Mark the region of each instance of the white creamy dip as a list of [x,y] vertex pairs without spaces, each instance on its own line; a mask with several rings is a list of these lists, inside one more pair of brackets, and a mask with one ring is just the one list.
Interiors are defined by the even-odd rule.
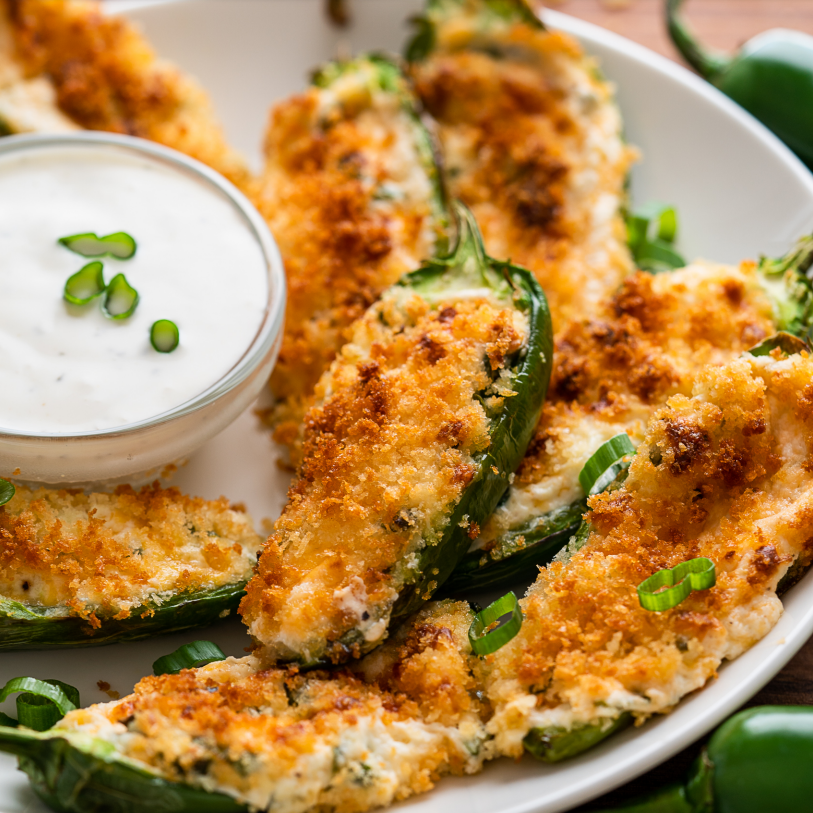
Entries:
[[[157,416],[201,394],[234,367],[252,343],[262,323],[268,300],[267,263],[256,237],[236,206],[212,185],[162,161],[107,145],[58,145],[0,155],[0,430],[45,435],[77,434],[127,425]],[[122,272],[141,297],[134,315],[120,321],[104,318],[98,298],[83,306],[69,305],[62,296],[66,279],[93,259],[77,255],[57,243],[59,237],[91,231],[101,236],[120,231],[128,232],[139,245],[132,260],[103,257],[105,282]],[[150,326],[158,319],[171,319],[180,330],[180,345],[171,353],[158,353],[149,343]]]

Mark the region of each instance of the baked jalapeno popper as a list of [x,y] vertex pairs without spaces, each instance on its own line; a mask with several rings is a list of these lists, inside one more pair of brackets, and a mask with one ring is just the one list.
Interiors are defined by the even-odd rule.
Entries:
[[687,694],[707,684],[723,661],[734,659],[769,633],[783,611],[777,590],[810,564],[809,526],[813,510],[813,479],[810,462],[813,454],[813,362],[807,350],[786,357],[778,347],[766,355],[745,354],[723,366],[711,366],[697,376],[692,396],[674,395],[653,417],[621,488],[589,498],[588,534],[565,550],[542,572],[523,602],[524,620],[519,634],[493,655],[487,693],[495,712],[489,723],[500,753],[519,755],[524,747],[543,760],[556,761],[579,753],[626,723],[669,711]]
[[208,624],[235,611],[255,567],[262,541],[245,512],[231,508],[226,500],[208,501],[183,496],[177,489],[144,488],[139,492],[122,486],[112,494],[43,489],[33,491],[19,486],[10,501],[0,508],[0,650],[87,646],[146,637]]
[[242,158],[227,144],[206,92],[193,80],[167,62],[159,60],[136,28],[123,18],[105,14],[100,3],[89,0],[0,0],[0,135],[28,132],[61,132],[79,129],[100,130],[142,137],[174,148],[209,165],[247,192],[252,190],[252,178]]
[[240,611],[251,633],[268,657],[307,665],[356,657],[383,642],[390,624],[409,616],[442,585],[496,505],[533,432],[547,387],[552,361],[551,323],[544,294],[529,271],[487,257],[471,212],[459,207],[457,244],[448,256],[429,261],[388,289],[352,328],[352,337],[316,388],[316,400],[305,419],[303,460],[282,514],[260,558],[258,574],[250,583]]
[[428,0],[415,37],[406,50],[417,93],[438,124],[449,194],[463,201],[473,212],[482,231],[487,251],[493,256],[506,257],[533,272],[548,296],[555,332],[595,307],[633,270],[622,213],[626,175],[634,153],[623,141],[621,119],[610,84],[602,78],[593,59],[586,56],[576,41],[564,33],[548,31],[522,0]]
[[257,203],[277,239],[286,268],[288,287],[285,334],[270,386],[279,403],[268,413],[279,441],[289,444],[297,442],[301,423],[316,384],[346,340],[348,327],[399,277],[446,247],[447,214],[431,138],[422,120],[412,90],[396,64],[383,56],[369,55],[329,64],[316,71],[311,89],[274,107],[265,141],[266,162]]
[[489,754],[484,722],[489,710],[477,692],[478,659],[471,655],[467,633],[474,614],[465,603],[441,602],[423,610],[358,667],[361,675],[344,670],[299,674],[294,670],[268,668],[259,657],[234,658],[176,674],[145,678],[122,700],[72,711],[51,730],[42,732],[0,726],[0,750],[17,754],[38,795],[57,810],[139,813],[170,809],[175,813],[230,813],[253,810],[299,813],[310,810],[365,811],[430,789],[441,774],[477,772]]
[[618,433],[627,432],[636,446],[642,439],[650,414],[675,393],[690,394],[695,376],[708,365],[724,363],[778,330],[807,338],[813,321],[813,292],[807,274],[813,260],[813,238],[805,237],[785,257],[742,263],[738,268],[699,261],[681,270],[654,276],[640,272],[628,278],[589,318],[572,321],[557,337],[550,391],[541,419],[527,453],[501,503],[445,587],[452,593],[473,589],[501,589],[535,576],[536,566],[549,561],[575,531],[586,508],[586,497],[578,476],[591,455]]

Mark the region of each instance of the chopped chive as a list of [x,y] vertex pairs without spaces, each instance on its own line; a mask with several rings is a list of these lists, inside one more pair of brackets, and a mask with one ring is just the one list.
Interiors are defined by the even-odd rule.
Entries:
[[4,505],[12,499],[16,492],[15,486],[10,482],[4,479],[0,478],[0,506]]
[[677,234],[678,224],[675,207],[657,203],[650,203],[626,215],[629,248],[639,269],[655,273],[671,270],[685,266],[685,260],[672,246]]
[[788,332],[780,331],[765,339],[761,342],[747,351],[750,355],[757,356],[769,355],[773,350],[779,348],[786,356],[797,354],[805,350],[809,352],[810,348],[804,340]]
[[177,674],[183,669],[196,668],[214,662],[224,660],[225,656],[218,646],[209,641],[201,640],[184,645],[175,651],[156,660],[153,665],[153,671],[155,675],[168,674]]
[[119,273],[111,280],[106,289],[106,293],[102,305],[103,313],[109,318],[119,320],[131,316],[135,310],[139,300],[139,294],[127,281],[124,274]]
[[179,331],[174,322],[164,319],[155,321],[152,326],[150,332],[150,342],[155,350],[162,353],[169,353],[175,350],[179,344]]
[[621,471],[629,466],[629,462],[626,458],[636,453],[636,449],[626,433],[619,433],[601,445],[585,464],[579,475],[579,481],[585,493],[589,496],[604,491],[607,487],[618,475]]
[[131,258],[136,252],[137,246],[136,242],[127,232],[117,232],[99,238],[94,232],[71,235],[59,238],[58,242],[77,254],[87,257],[99,257],[108,256],[123,260]]
[[92,261],[68,278],[65,284],[63,296],[68,302],[78,305],[85,305],[104,292],[105,288],[103,269],[103,263],[99,261]]
[[[523,621],[523,615],[516,596],[513,592],[509,592],[476,614],[468,633],[470,644],[473,652],[478,655],[486,655],[495,652],[515,637],[520,631]],[[486,632],[487,628],[507,614],[512,615],[506,622],[499,626]]]
[[637,589],[640,604],[646,610],[660,612],[673,608],[686,599],[692,591],[709,589],[716,584],[716,572],[714,563],[706,557],[698,557],[681,563],[673,568],[658,571],[639,585]]
[[50,728],[67,713],[77,708],[80,704],[79,691],[74,687],[54,679],[40,680],[30,677],[18,677],[8,681],[0,692],[0,703],[13,693],[21,693],[16,702],[19,720],[15,721],[3,714],[3,724],[18,724],[40,731]]

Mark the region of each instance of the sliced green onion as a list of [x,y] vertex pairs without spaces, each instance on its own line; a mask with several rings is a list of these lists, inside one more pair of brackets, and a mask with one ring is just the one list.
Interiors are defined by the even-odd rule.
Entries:
[[810,348],[804,340],[788,332],[780,331],[767,338],[746,352],[754,356],[760,356],[769,355],[773,350],[778,348],[786,355],[793,355],[802,352],[803,350],[810,351]]
[[716,584],[716,572],[714,563],[706,557],[698,557],[681,563],[673,568],[660,570],[641,583],[637,589],[640,604],[646,610],[660,612],[673,608],[686,599],[693,590],[707,590]]
[[677,234],[678,224],[676,211],[674,207],[658,203],[649,203],[626,216],[629,247],[638,268],[655,273],[671,270],[685,265],[685,260],[672,246]]
[[92,261],[84,266],[69,278],[65,284],[63,296],[68,302],[78,305],[85,305],[105,291],[105,285],[103,271],[103,263],[99,261]]
[[117,232],[99,238],[94,232],[77,234],[59,238],[58,242],[77,254],[87,257],[97,257],[108,256],[120,259],[129,259],[136,253],[137,245],[135,240],[125,232]]
[[634,255],[635,261],[639,269],[653,273],[658,273],[684,267],[686,263],[683,257],[666,243],[660,240],[654,240],[643,243]]
[[18,727],[18,721],[3,712],[0,712],[0,726],[13,727]]
[[625,458],[636,453],[636,449],[626,433],[620,433],[601,445],[585,464],[579,475],[579,481],[586,495],[596,494],[605,490],[621,471],[629,466],[629,461]]
[[139,300],[139,294],[127,281],[124,274],[118,273],[107,286],[105,297],[102,304],[102,310],[108,318],[119,320],[131,316],[135,310]]
[[155,675],[170,674],[177,674],[183,669],[196,668],[214,662],[224,660],[225,656],[221,649],[212,642],[201,640],[184,645],[172,653],[164,656],[155,661],[153,665],[153,671]]
[[0,506],[4,505],[12,499],[16,492],[15,486],[10,482],[4,479],[0,478]]
[[163,319],[155,321],[152,326],[150,332],[150,342],[155,350],[162,353],[169,353],[175,350],[179,344],[179,331],[177,326],[170,320]]
[[78,689],[55,679],[41,680],[30,677],[18,677],[8,681],[0,692],[0,703],[13,693],[21,693],[16,702],[19,720],[15,721],[3,714],[3,724],[18,724],[40,731],[50,728],[68,712],[78,708],[80,701]]
[[[486,655],[495,652],[515,637],[520,631],[523,621],[523,616],[516,595],[510,592],[476,614],[468,633],[470,644],[473,652],[478,655]],[[509,614],[511,616],[505,623],[487,632],[485,630],[504,616]]]

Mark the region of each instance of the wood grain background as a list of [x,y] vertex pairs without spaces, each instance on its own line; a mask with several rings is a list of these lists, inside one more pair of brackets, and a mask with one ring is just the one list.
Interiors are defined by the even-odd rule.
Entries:
[[[772,28],[788,28],[800,30],[813,35],[813,0],[687,0],[683,11],[701,41],[719,49],[732,50],[759,32]],[[679,62],[680,58],[667,36],[663,20],[663,0],[547,0],[547,6],[596,24],[629,38]],[[782,672],[749,702],[748,706],[770,704],[813,704],[813,640],[812,638]],[[684,777],[701,746],[700,741],[667,762],[636,780],[578,809],[579,813],[615,807]]]

